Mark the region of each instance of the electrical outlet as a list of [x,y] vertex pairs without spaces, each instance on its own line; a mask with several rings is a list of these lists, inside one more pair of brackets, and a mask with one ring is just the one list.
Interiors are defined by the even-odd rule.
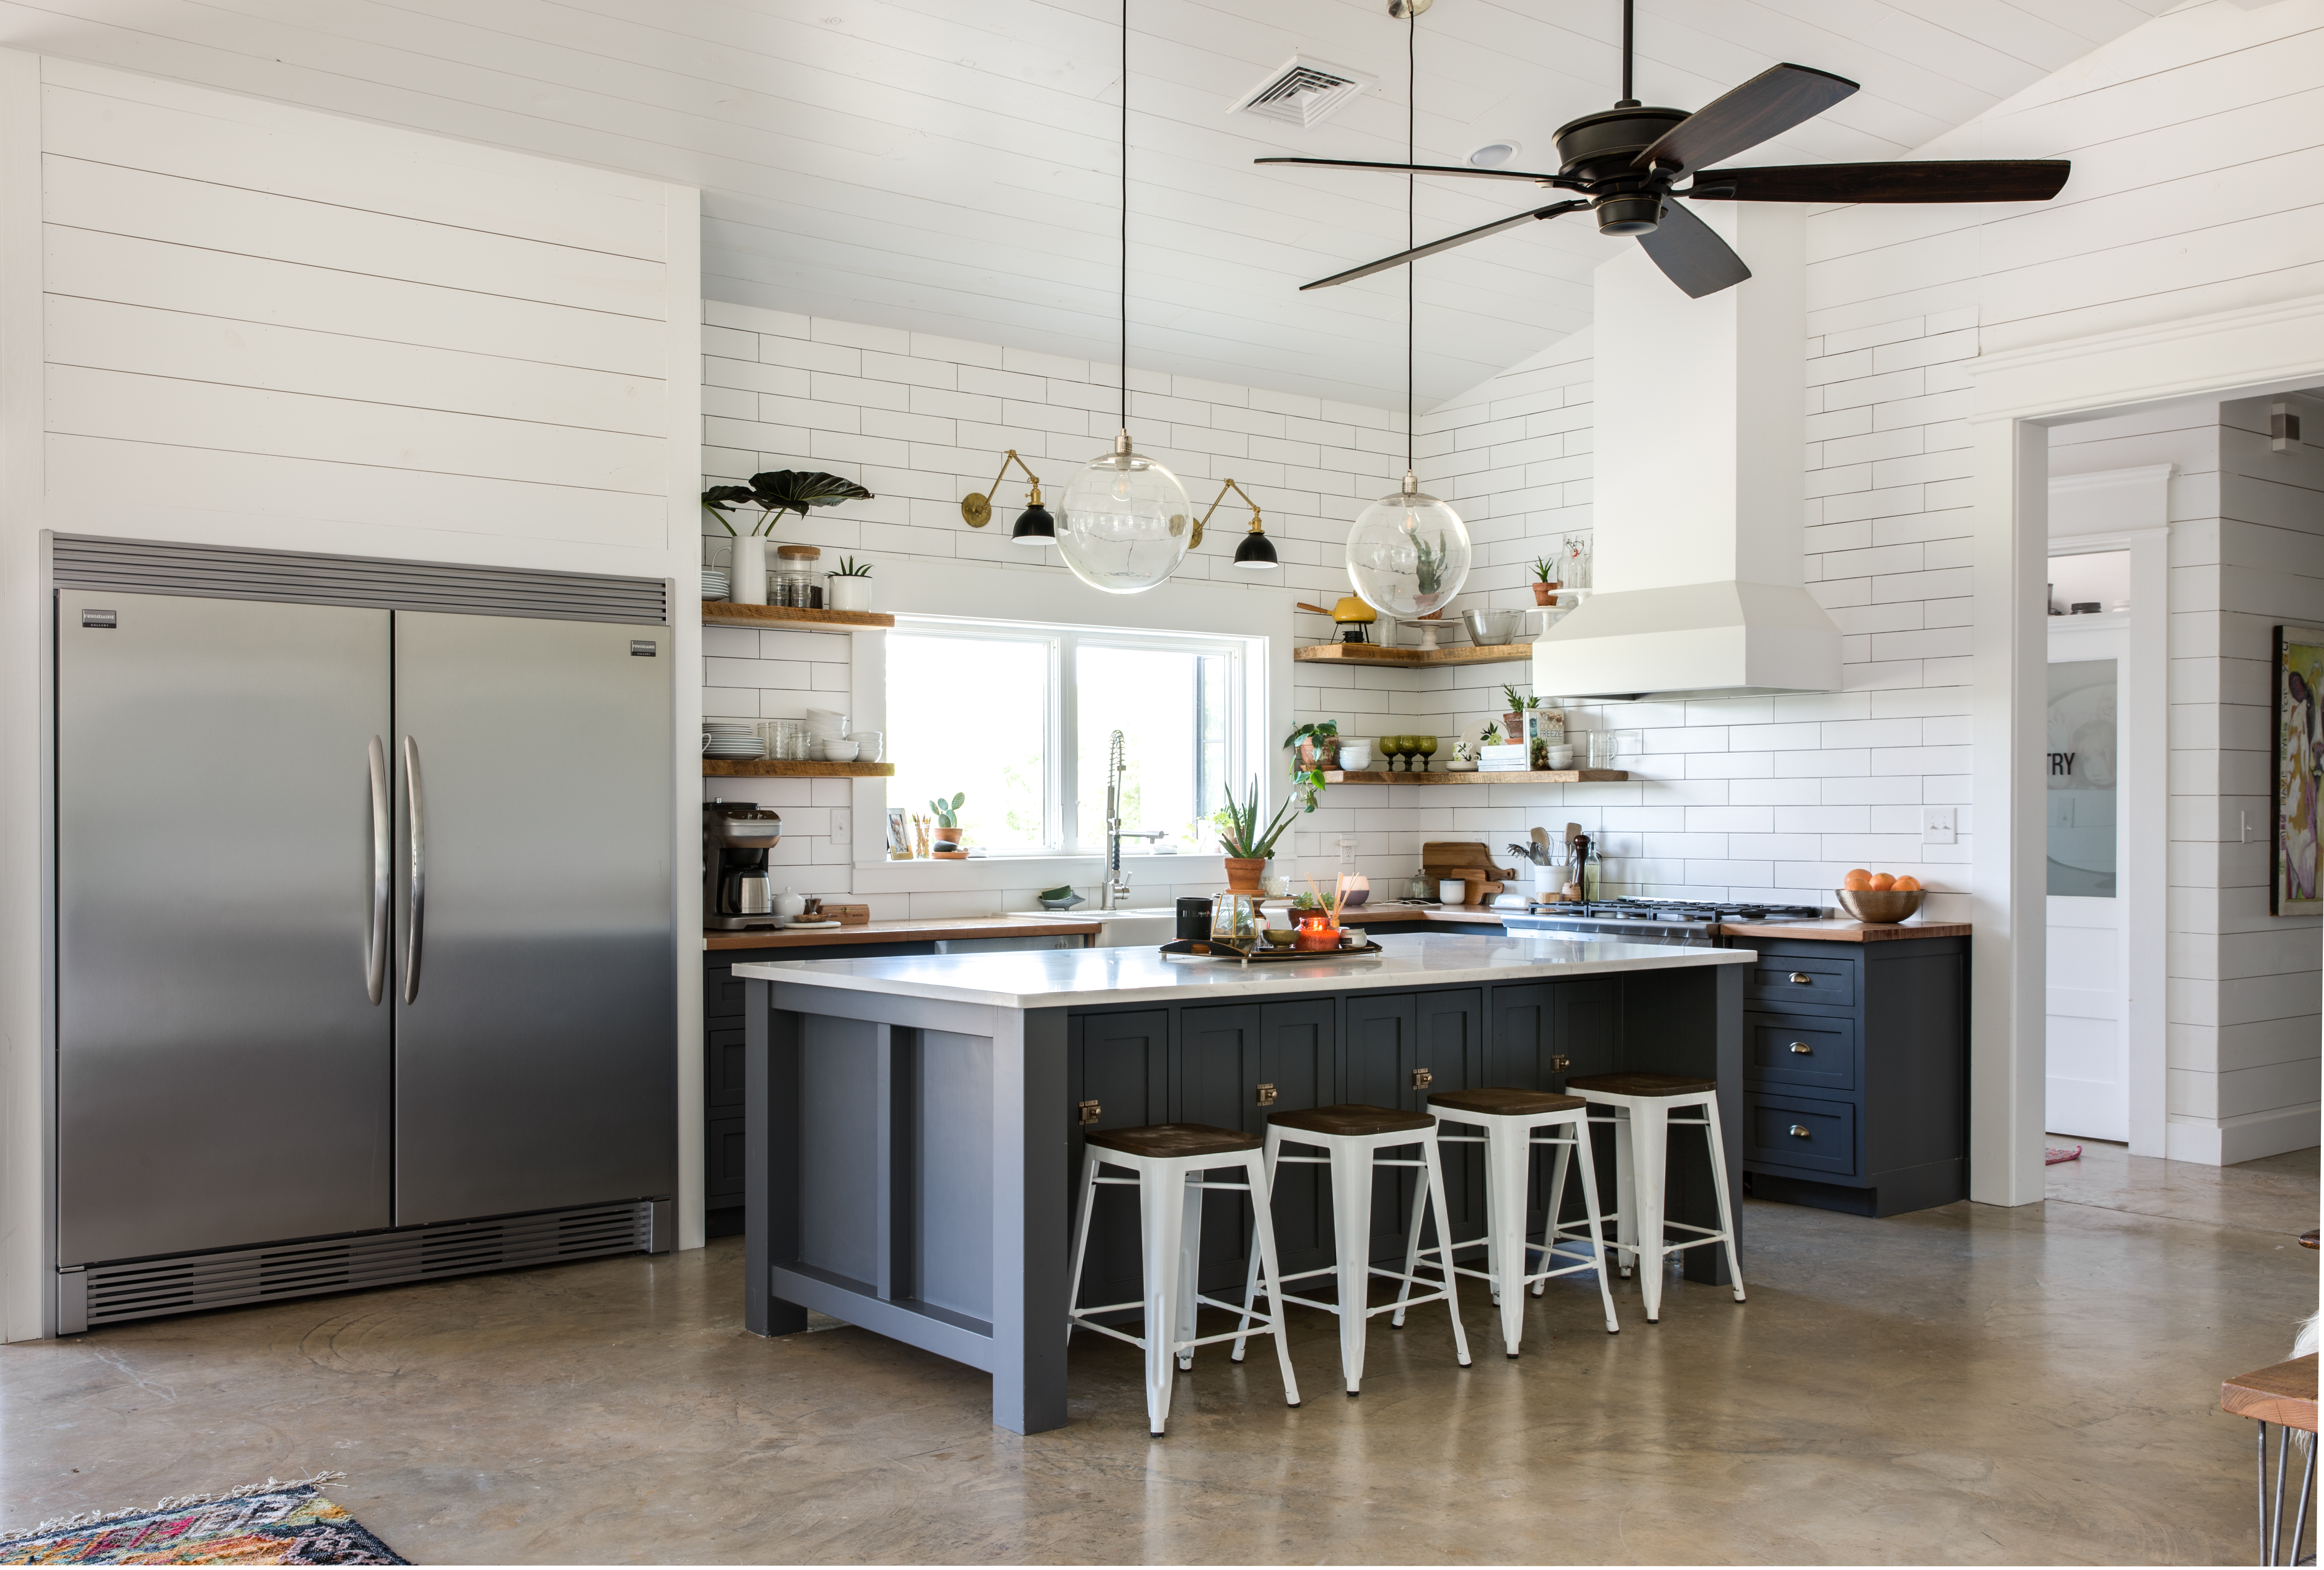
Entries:
[[1957,842],[1956,810],[1950,806],[1927,806],[1923,809],[1922,817],[1923,841],[1923,845],[1950,845]]
[[831,835],[834,840],[842,844],[852,843],[852,818],[850,813],[844,810],[834,810],[830,815]]

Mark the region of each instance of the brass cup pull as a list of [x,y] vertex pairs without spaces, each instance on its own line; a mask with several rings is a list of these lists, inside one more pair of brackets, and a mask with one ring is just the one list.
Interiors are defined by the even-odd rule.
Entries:
[[1794,1124],[1790,1126],[1789,1132],[1791,1135],[1796,1138],[1806,1139],[1812,1137],[1811,1130],[1804,1125]]
[[1101,1103],[1096,1099],[1080,1101],[1077,1107],[1079,1123],[1083,1125],[1095,1125],[1102,1116]]
[[1412,1087],[1416,1089],[1427,1089],[1433,1083],[1433,1073],[1427,1068],[1419,1068],[1412,1071]]
[[1808,973],[1794,971],[1790,973],[1789,979],[1792,984],[1803,986],[1812,984],[1812,978]]
[[1262,1106],[1270,1106],[1277,1103],[1277,1088],[1273,1083],[1261,1083],[1256,1086],[1256,1105]]
[[1801,1042],[1794,1042],[1789,1044],[1789,1051],[1795,1055],[1812,1055],[1813,1050],[1810,1044]]

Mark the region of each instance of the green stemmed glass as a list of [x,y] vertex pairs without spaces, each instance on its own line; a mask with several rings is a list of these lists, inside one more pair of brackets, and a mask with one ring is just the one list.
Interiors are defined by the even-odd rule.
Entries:
[[1422,761],[1418,767],[1420,772],[1426,772],[1430,767],[1427,760],[1433,757],[1439,747],[1439,738],[1431,735],[1410,738],[1414,744],[1413,749],[1420,755]]

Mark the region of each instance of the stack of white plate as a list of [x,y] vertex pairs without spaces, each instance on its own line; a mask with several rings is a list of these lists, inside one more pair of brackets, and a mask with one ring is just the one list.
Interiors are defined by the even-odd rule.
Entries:
[[752,721],[704,721],[705,744],[703,756],[713,758],[753,759],[761,757],[764,753],[763,743]]
[[728,573],[724,569],[705,566],[701,571],[701,598],[705,600],[726,600],[730,592],[730,581]]

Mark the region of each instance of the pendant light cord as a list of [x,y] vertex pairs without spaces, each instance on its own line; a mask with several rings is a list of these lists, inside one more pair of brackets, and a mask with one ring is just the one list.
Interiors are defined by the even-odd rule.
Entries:
[[1129,54],[1128,0],[1122,0],[1120,32],[1121,67],[1120,77],[1120,190],[1119,300],[1120,342],[1120,427],[1127,432],[1127,233],[1129,201],[1128,153],[1129,113],[1128,105]]
[[[1416,164],[1416,11],[1407,10],[1407,251],[1416,247],[1416,171],[1410,167]],[[1414,470],[1415,349],[1415,314],[1416,259],[1407,262],[1407,473]]]

